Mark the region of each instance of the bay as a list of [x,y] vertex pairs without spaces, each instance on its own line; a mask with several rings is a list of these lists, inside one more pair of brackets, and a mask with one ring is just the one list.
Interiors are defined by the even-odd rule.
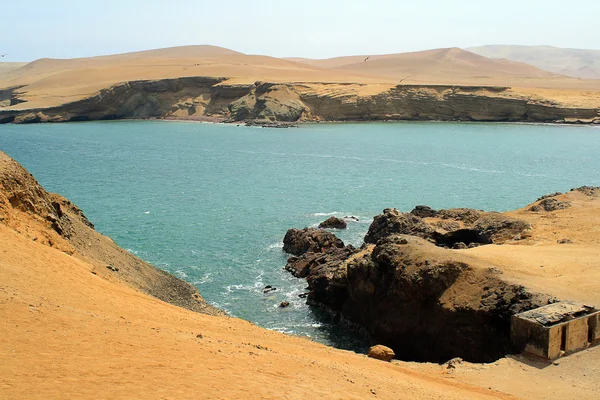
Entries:
[[[305,292],[306,283],[282,270],[288,256],[282,252],[282,238],[289,227],[315,226],[330,215],[359,217],[359,222],[349,222],[349,230],[337,232],[346,243],[360,245],[373,216],[390,206],[407,212],[419,203],[436,208],[463,207],[502,211],[524,206],[544,194],[580,186],[600,184],[600,128],[587,126],[457,123],[393,123],[311,124],[289,129],[269,129],[231,125],[152,121],[123,121],[35,125],[0,125],[0,149],[19,161],[48,190],[62,194],[83,209],[98,230],[143,259],[198,286],[206,300],[236,316],[278,331],[307,336],[324,343],[346,348],[361,347],[360,339],[336,325],[325,315],[310,309],[298,295]],[[267,284],[279,289],[266,296],[260,290]],[[277,307],[284,299],[292,304],[287,309]]]

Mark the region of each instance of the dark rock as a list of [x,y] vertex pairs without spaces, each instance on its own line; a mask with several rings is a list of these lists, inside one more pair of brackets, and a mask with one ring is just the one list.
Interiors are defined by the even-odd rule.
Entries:
[[347,227],[347,222],[342,219],[338,218],[334,216],[331,216],[326,220],[320,223],[318,227],[322,229],[346,229]]
[[[333,248],[324,253],[307,252],[301,256],[289,258],[285,268],[289,272],[296,277],[300,278],[304,278],[308,276],[311,270],[318,267],[323,268],[327,268],[331,266],[337,267],[341,263],[357,251],[353,246],[347,246],[343,248]],[[306,290],[311,290],[310,285]]]
[[410,212],[411,214],[421,218],[435,217],[438,215],[438,211],[435,210],[428,206],[424,205],[418,205]]
[[308,295],[308,293],[302,293],[297,296],[300,298],[306,298]]
[[109,264],[105,267],[108,269],[114,272],[118,272],[119,270],[119,268],[112,265],[113,264]]
[[465,243],[461,242],[456,242],[458,243],[454,243],[454,246],[453,244],[452,249],[468,249],[468,247]]
[[571,239],[567,238],[562,238],[557,241],[558,244],[566,244],[573,243]]
[[376,216],[367,233],[364,239],[365,243],[370,243],[374,244],[381,239],[396,234],[404,234],[418,236],[424,238],[431,238],[435,230],[419,217],[409,213],[402,213],[396,209],[392,208],[388,208],[383,211],[383,214]]
[[354,216],[344,216],[344,219],[348,219],[353,220],[358,222],[359,221],[360,221],[358,217]]
[[534,205],[529,208],[530,211],[539,211],[543,210],[548,212],[555,211],[561,209],[565,209],[570,207],[572,203],[565,201],[560,201],[554,198],[550,197],[542,200],[536,205]]
[[562,194],[561,192],[554,192],[556,193],[548,194],[544,195],[537,199],[536,202],[539,201],[549,198],[558,196]]
[[283,241],[284,244],[283,249],[285,252],[299,256],[307,252],[324,252],[333,248],[344,248],[344,242],[338,238],[333,234],[329,232],[312,228],[305,228],[301,230],[292,228],[287,231]]
[[586,186],[582,186],[582,187],[571,189],[571,191],[577,191],[582,193],[588,196],[600,196],[600,187]]
[[454,357],[461,357],[469,361],[488,362],[499,358],[511,350],[510,337],[510,318],[515,313],[548,303],[547,297],[530,294],[524,288],[501,282],[493,271],[473,269],[462,260],[462,255],[435,246],[422,238],[406,235],[382,236],[371,251],[364,247],[358,255],[356,251],[344,252],[338,249],[318,257],[308,253],[296,260],[310,260],[311,265],[303,269],[309,284],[308,304],[324,306],[332,312],[341,314],[345,320],[363,329],[376,341],[390,347],[399,359],[442,362]]
[[262,293],[269,293],[277,290],[278,289],[270,285],[266,285],[262,290]]
[[505,241],[511,240],[517,235],[527,236],[527,231],[531,230],[531,225],[525,221],[510,217],[500,213],[490,212],[482,216],[474,223],[473,228],[481,237],[482,239],[479,243],[501,243]]
[[279,307],[281,308],[285,308],[290,306],[290,303],[288,301],[284,301],[280,303]]

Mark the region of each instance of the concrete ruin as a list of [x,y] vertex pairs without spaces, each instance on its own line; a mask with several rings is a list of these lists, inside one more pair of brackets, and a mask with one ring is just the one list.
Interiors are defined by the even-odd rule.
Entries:
[[572,302],[558,302],[512,316],[511,323],[511,334],[512,342],[517,350],[552,360],[566,354],[578,351],[600,343],[600,311],[594,307]]

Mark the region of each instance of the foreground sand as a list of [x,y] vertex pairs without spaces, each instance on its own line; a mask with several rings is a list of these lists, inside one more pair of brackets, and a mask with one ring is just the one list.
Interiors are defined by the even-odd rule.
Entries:
[[347,399],[381,398],[396,399],[467,398],[506,399],[511,397],[489,389],[456,382],[448,382],[436,373],[422,373],[348,352],[337,350],[299,338],[265,330],[239,319],[201,315],[162,302],[118,283],[107,281],[91,273],[91,265],[57,250],[28,240],[6,227],[0,226],[2,245],[0,261],[0,306],[1,313],[0,360],[0,399],[43,398],[274,398],[302,399],[315,397]]

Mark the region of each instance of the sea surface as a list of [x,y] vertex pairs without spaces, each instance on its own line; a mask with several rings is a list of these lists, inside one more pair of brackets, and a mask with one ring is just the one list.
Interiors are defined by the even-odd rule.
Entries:
[[[436,208],[463,207],[501,211],[522,207],[542,195],[584,185],[600,185],[600,127],[509,124],[422,123],[311,124],[289,129],[270,129],[232,125],[147,121],[129,121],[31,125],[0,125],[0,148],[25,166],[47,190],[62,194],[79,206],[100,231],[137,256],[196,285],[206,300],[232,314],[270,329],[309,337],[327,344],[356,349],[363,345],[356,336],[333,324],[329,317],[309,308],[298,295],[305,292],[306,283],[283,270],[287,257],[282,251],[282,238],[289,227],[315,226],[330,215],[359,217],[360,222],[349,222],[348,230],[336,232],[347,244],[360,245],[374,215],[391,206],[407,212],[420,203]],[[279,289],[265,296],[260,290],[267,284]],[[277,307],[284,299],[292,304],[287,309]]]

